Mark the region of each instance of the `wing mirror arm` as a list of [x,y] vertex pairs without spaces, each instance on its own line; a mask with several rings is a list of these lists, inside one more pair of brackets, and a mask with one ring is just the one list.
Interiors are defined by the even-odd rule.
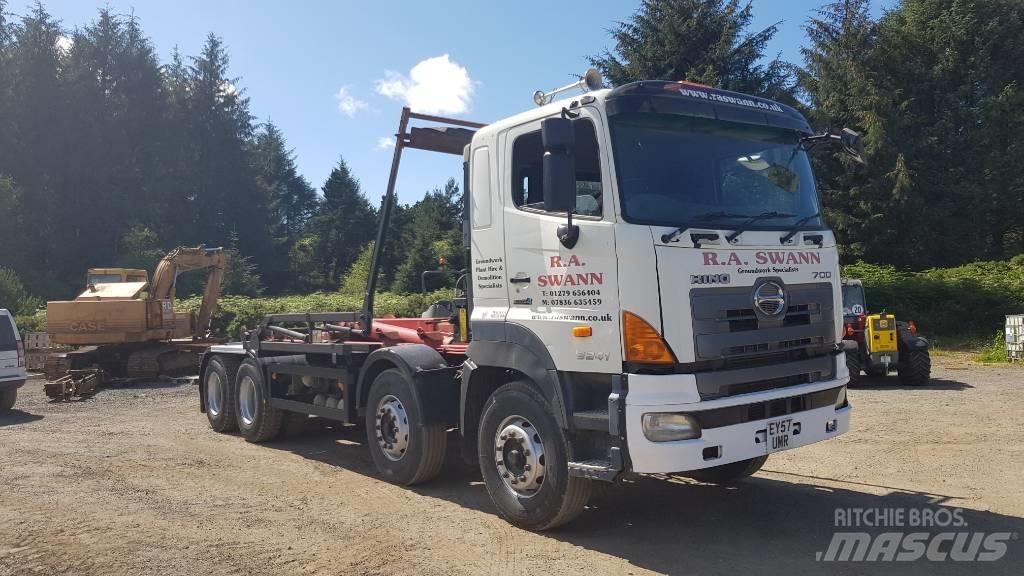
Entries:
[[863,165],[867,164],[865,151],[861,134],[849,128],[844,128],[838,135],[827,131],[820,134],[805,137],[801,139],[799,147],[808,151],[820,142],[828,142],[831,144],[839,144],[847,154],[851,156],[853,160]]

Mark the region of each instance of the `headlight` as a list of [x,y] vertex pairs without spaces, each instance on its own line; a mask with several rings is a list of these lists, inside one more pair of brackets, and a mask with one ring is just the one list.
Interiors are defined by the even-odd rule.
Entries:
[[695,419],[685,414],[675,413],[647,413],[642,416],[642,426],[644,435],[652,442],[662,442],[693,439],[701,436],[700,426]]

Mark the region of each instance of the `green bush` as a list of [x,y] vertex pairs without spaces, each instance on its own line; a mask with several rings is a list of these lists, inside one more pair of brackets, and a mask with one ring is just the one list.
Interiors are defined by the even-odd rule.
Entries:
[[14,316],[32,314],[43,304],[41,300],[31,295],[22,283],[13,269],[0,267],[0,307],[9,310]]
[[46,332],[46,316],[44,310],[40,310],[32,314],[20,315],[14,317],[20,333],[24,334],[30,332]]
[[972,263],[955,268],[926,270],[919,272],[900,271],[891,266],[874,265],[861,262],[843,267],[843,277],[863,279],[869,310],[877,312],[884,309],[895,314],[898,319],[915,321],[922,335],[960,336],[980,336],[986,338],[997,330],[1002,332],[1006,314],[1024,313],[1024,262],[1017,259],[1009,261]]
[[[978,262],[955,268],[911,272],[898,270],[893,267],[860,262],[843,267],[843,277],[863,279],[870,310],[894,312],[899,320],[914,320],[923,336],[930,337],[979,337],[987,340],[994,332],[1003,330],[1006,314],[1024,313],[1024,260],[1018,259],[1001,262]],[[296,296],[251,298],[242,296],[223,296],[212,322],[213,333],[220,336],[237,337],[240,329],[255,327],[264,315],[272,313],[359,311],[362,306],[362,293],[354,289],[355,282],[348,289],[337,293],[318,293]],[[376,312],[379,316],[391,314],[400,317],[418,316],[435,300],[451,298],[452,290],[443,290],[427,294],[377,293]],[[178,309],[196,311],[201,303],[198,297],[178,300]]]
[[990,345],[983,349],[977,357],[977,361],[984,363],[1007,362],[1008,358],[1006,347],[1005,332],[1001,330],[997,332]]
[[[211,330],[215,336],[225,336],[233,339],[238,337],[241,330],[255,328],[266,314],[287,313],[356,311],[362,310],[362,295],[320,292],[308,295],[252,298],[243,296],[225,296],[221,298],[211,323]],[[399,317],[417,317],[435,301],[452,298],[452,290],[442,290],[427,294],[400,294],[385,292],[378,293],[375,300],[375,313],[378,317],[388,315]],[[198,311],[202,298],[193,297],[176,301],[176,306],[179,310]]]

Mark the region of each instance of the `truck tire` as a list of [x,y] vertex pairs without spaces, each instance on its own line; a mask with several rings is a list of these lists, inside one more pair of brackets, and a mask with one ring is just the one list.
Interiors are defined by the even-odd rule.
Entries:
[[419,484],[435,478],[441,471],[445,458],[447,435],[445,425],[426,425],[422,407],[413,391],[412,383],[408,381],[402,371],[392,368],[382,372],[373,380],[367,399],[366,420],[367,443],[376,466],[383,477],[391,482],[406,485]]
[[237,403],[235,382],[240,362],[237,358],[226,356],[214,356],[207,364],[203,378],[205,410],[211,429],[222,433],[237,430]]
[[270,407],[262,381],[262,370],[254,361],[246,360],[239,366],[236,377],[236,390],[235,394],[237,410],[237,425],[241,434],[247,441],[257,443],[275,439],[280,432],[285,411]]
[[689,477],[702,482],[725,485],[733,484],[757,472],[764,464],[769,456],[765,455],[758,457],[704,469],[692,471],[684,474]]
[[862,369],[859,351],[853,352],[845,352],[846,362],[850,379],[848,385],[852,387],[860,383],[863,379],[861,372]]
[[931,366],[930,355],[927,349],[922,350],[912,350],[902,354],[900,362],[898,366],[898,375],[902,384],[909,386],[921,386],[927,384],[930,380],[930,370]]
[[547,402],[537,390],[526,382],[518,381],[506,384],[493,393],[484,406],[478,433],[478,451],[480,467],[488,493],[502,517],[517,526],[531,530],[546,530],[567,523],[581,513],[590,497],[592,487],[590,479],[570,476],[568,466],[568,444],[563,431],[558,425]]
[[0,392],[0,412],[10,410],[14,406],[17,396],[17,388],[13,388]]

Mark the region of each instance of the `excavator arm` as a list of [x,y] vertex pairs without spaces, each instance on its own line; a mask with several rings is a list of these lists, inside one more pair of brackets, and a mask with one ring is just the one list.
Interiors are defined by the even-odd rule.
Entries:
[[178,274],[192,270],[205,269],[209,270],[202,301],[193,336],[197,338],[205,337],[212,315],[216,308],[223,282],[227,263],[227,256],[222,248],[207,248],[200,246],[195,248],[179,247],[167,254],[160,262],[155,270],[151,284],[150,298],[158,300],[172,299],[176,279]]

